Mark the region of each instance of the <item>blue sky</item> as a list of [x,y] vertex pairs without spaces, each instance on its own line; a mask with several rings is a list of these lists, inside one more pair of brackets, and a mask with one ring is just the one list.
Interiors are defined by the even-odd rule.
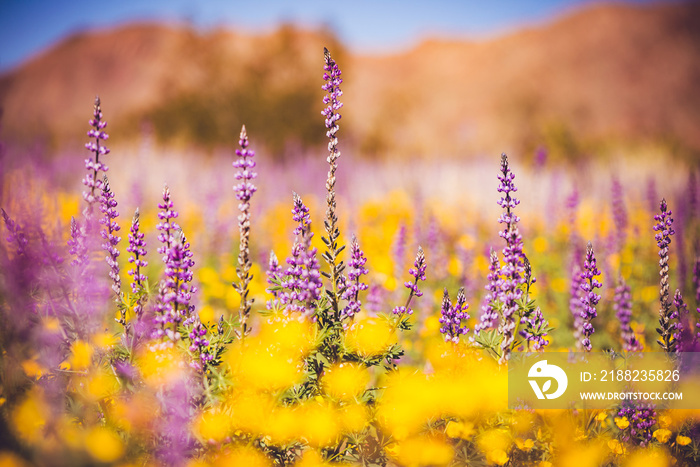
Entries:
[[[469,0],[456,1],[442,0],[423,1],[373,0],[336,1],[296,0],[241,1],[209,0],[134,0],[96,1],[0,0],[0,70],[8,70],[73,32],[114,26],[132,21],[154,21],[187,22],[202,28],[223,26],[248,30],[270,29],[283,21],[313,26],[322,24],[330,26],[347,46],[356,51],[366,52],[395,50],[408,47],[424,36],[455,37],[482,37],[500,33],[514,27],[536,23],[593,1],[589,0]],[[629,3],[649,3],[649,0],[624,0]]]

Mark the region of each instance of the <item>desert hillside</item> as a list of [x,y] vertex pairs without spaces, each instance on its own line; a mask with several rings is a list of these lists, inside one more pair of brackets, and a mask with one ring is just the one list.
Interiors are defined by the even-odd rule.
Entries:
[[553,19],[548,23],[487,40],[426,40],[413,49],[395,55],[355,55],[341,45],[328,30],[309,31],[286,25],[268,34],[248,35],[226,30],[199,33],[185,26],[136,24],[105,31],[89,31],[71,37],[0,77],[0,105],[3,109],[1,139],[11,144],[25,144],[39,139],[53,149],[80,139],[96,93],[101,96],[115,143],[139,138],[145,130],[154,132],[159,142],[214,147],[235,144],[240,123],[246,123],[252,136],[264,141],[271,152],[282,154],[323,142],[320,114],[322,47],[328,45],[343,70],[345,106],[341,123],[347,146],[369,156],[465,156],[485,152],[530,151],[543,144],[564,158],[617,144],[661,143],[692,154],[700,148],[700,2],[688,2],[640,6],[600,4]]

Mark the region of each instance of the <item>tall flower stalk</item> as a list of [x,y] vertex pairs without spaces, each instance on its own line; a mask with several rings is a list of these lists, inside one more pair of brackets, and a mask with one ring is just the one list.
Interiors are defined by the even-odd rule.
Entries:
[[351,258],[348,264],[348,271],[347,284],[341,298],[347,301],[347,305],[342,312],[342,317],[352,319],[361,309],[361,302],[359,298],[359,292],[367,290],[368,285],[361,281],[361,277],[369,272],[365,267],[367,260],[364,255],[355,236],[353,236],[351,244]]
[[408,281],[403,284],[410,291],[406,303],[402,306],[398,306],[393,309],[393,313],[397,315],[412,315],[413,311],[410,305],[413,297],[421,297],[423,293],[418,286],[419,281],[425,281],[426,279],[425,273],[427,266],[425,255],[421,246],[419,246],[414,265],[414,267],[409,269],[409,274],[413,277],[413,281]]
[[252,266],[249,247],[250,229],[250,200],[257,189],[252,182],[258,175],[252,170],[257,166],[253,159],[255,152],[248,149],[249,142],[245,126],[241,129],[239,141],[240,149],[236,149],[237,160],[233,162],[233,166],[237,169],[236,178],[239,182],[234,188],[239,203],[238,207],[240,212],[238,217],[239,233],[239,250],[238,263],[236,270],[240,283],[233,283],[234,289],[240,294],[241,298],[239,310],[240,327],[239,337],[243,337],[249,332],[248,321],[251,308],[254,299],[249,298],[249,286],[254,276],[250,273]]
[[675,345],[673,341],[674,325],[672,321],[672,312],[671,303],[669,299],[669,246],[671,242],[671,236],[675,234],[673,227],[672,211],[668,209],[666,200],[662,199],[660,206],[660,214],[655,215],[654,218],[657,222],[652,229],[656,232],[655,239],[659,248],[660,286],[660,316],[659,321],[660,327],[656,329],[660,337],[657,341],[664,351],[669,352],[674,351]]
[[94,154],[94,158],[85,159],[85,167],[88,172],[83,180],[86,190],[82,193],[87,205],[84,214],[87,219],[91,219],[94,211],[94,205],[98,200],[98,196],[101,194],[103,181],[99,174],[108,172],[108,166],[100,161],[100,156],[106,156],[110,151],[107,147],[101,144],[101,141],[107,141],[108,135],[104,130],[108,123],[102,119],[101,104],[100,98],[96,96],[94,104],[93,118],[89,120],[89,124],[93,127],[86,133],[90,137],[95,139],[85,144],[85,146],[90,152]]
[[601,275],[597,267],[597,263],[591,242],[588,241],[583,271],[581,273],[582,282],[580,287],[583,293],[581,300],[583,307],[581,314],[581,346],[586,351],[592,351],[592,346],[589,338],[595,331],[591,320],[598,316],[596,307],[602,297],[596,293],[594,289],[602,287],[602,284],[595,278]]
[[624,351],[641,351],[643,347],[637,338],[630,324],[632,313],[631,288],[620,275],[618,285],[615,290],[613,309],[620,323],[622,341]]
[[503,250],[503,265],[500,272],[502,279],[499,299],[502,305],[502,313],[498,331],[502,334],[500,363],[504,363],[509,359],[514,340],[516,324],[518,319],[517,315],[519,308],[518,302],[523,296],[522,284],[526,284],[522,237],[519,232],[517,225],[520,219],[512,210],[521,202],[511,194],[518,191],[513,182],[515,176],[510,169],[506,154],[501,155],[501,171],[498,177],[500,184],[497,190],[503,194],[498,203],[503,209],[498,222],[505,225],[498,235],[505,239],[506,245]]
[[[109,182],[106,176],[104,176],[102,186],[102,192],[100,200],[100,209],[104,216],[99,222],[105,226],[101,232],[101,236],[106,242],[102,244],[102,248],[107,252],[106,261],[110,268],[109,276],[112,280],[112,290],[115,291],[117,303],[121,303],[121,286],[120,269],[117,259],[120,253],[118,246],[121,239],[117,234],[121,227],[114,220],[120,215],[116,209],[118,203],[114,198],[114,194],[111,190]],[[122,311],[122,324],[125,324],[125,315]]]
[[328,93],[323,97],[323,102],[326,106],[322,112],[325,117],[326,134],[329,139],[328,147],[329,155],[327,159],[329,166],[326,184],[327,195],[326,199],[327,203],[326,216],[324,222],[326,234],[322,239],[327,248],[322,256],[329,266],[330,272],[324,275],[331,281],[331,289],[327,292],[336,321],[340,320],[339,300],[343,291],[341,290],[341,279],[344,267],[339,257],[345,246],[339,246],[338,240],[340,235],[336,210],[335,188],[336,180],[337,161],[340,156],[337,135],[339,128],[338,122],[342,116],[339,112],[343,105],[339,100],[343,93],[339,86],[342,82],[340,69],[328,50],[324,47],[324,71],[323,78],[325,83],[321,88]]
[[132,278],[131,287],[132,291],[137,297],[133,310],[138,320],[143,314],[143,310],[146,276],[143,272],[148,264],[145,258],[147,253],[145,237],[144,233],[140,231],[140,216],[139,209],[137,208],[132,219],[131,227],[128,236],[129,245],[126,250],[131,254],[128,260],[129,263],[133,264],[133,268],[127,272]]
[[459,343],[460,336],[466,334],[469,330],[464,323],[470,318],[467,310],[469,306],[466,301],[466,297],[463,286],[458,292],[455,304],[452,306],[448,291],[445,287],[444,291],[443,300],[441,308],[441,316],[439,319],[441,326],[440,331],[446,342],[451,342],[455,344]]

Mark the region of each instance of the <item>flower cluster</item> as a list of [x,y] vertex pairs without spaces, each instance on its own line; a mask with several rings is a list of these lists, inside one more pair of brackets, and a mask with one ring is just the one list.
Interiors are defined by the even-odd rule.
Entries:
[[414,264],[414,268],[409,269],[409,274],[413,276],[415,280],[405,282],[404,286],[410,291],[406,304],[402,306],[398,306],[393,309],[393,313],[397,315],[411,315],[414,311],[410,308],[410,304],[413,297],[421,297],[423,293],[418,286],[418,280],[426,281],[425,273],[427,266],[425,255],[421,246],[419,246]]
[[441,317],[438,319],[441,325],[440,331],[443,335],[446,342],[458,343],[461,335],[465,334],[470,330],[463,323],[470,319],[467,310],[469,306],[466,301],[466,297],[464,292],[464,288],[460,288],[458,292],[456,302],[453,306],[449,297],[448,291],[445,287],[441,310]]
[[351,257],[348,263],[348,270],[346,287],[341,297],[348,302],[342,313],[343,317],[351,318],[361,311],[361,302],[358,297],[360,291],[368,290],[368,284],[361,282],[361,276],[367,275],[369,271],[365,267],[367,260],[364,255],[355,236],[353,236],[351,244]]
[[477,336],[481,331],[490,329],[497,325],[499,316],[496,303],[500,294],[501,281],[499,276],[500,268],[500,263],[497,252],[492,249],[489,256],[489,272],[487,276],[488,283],[485,287],[487,291],[481,313],[479,323],[476,324],[474,331]]
[[250,228],[250,202],[252,195],[258,190],[252,182],[257,177],[257,173],[252,170],[257,166],[253,158],[256,153],[248,148],[249,142],[245,126],[243,126],[239,138],[240,149],[236,150],[237,159],[232,164],[237,170],[235,177],[240,183],[233,188],[239,201],[238,208],[240,212],[238,217],[239,231],[239,248],[238,265],[236,269],[240,284],[232,284],[241,296],[241,301],[239,309],[239,315],[241,326],[240,334],[244,336],[249,332],[247,323],[253,301],[253,299],[249,299],[249,285],[253,278],[250,272],[252,265],[249,246]]
[[115,220],[119,215],[116,209],[118,203],[114,198],[114,194],[111,190],[107,177],[103,177],[102,191],[100,201],[100,209],[104,216],[99,222],[105,227],[101,232],[101,236],[106,242],[101,246],[107,252],[106,261],[110,268],[109,275],[112,280],[112,289],[117,296],[118,302],[121,295],[121,288],[120,269],[117,260],[120,253],[118,246],[121,239],[116,233],[121,229]]
[[583,270],[580,275],[582,282],[580,287],[583,292],[581,299],[581,303],[583,307],[581,314],[581,333],[582,337],[581,344],[584,350],[589,351],[592,349],[590,337],[595,330],[591,322],[593,318],[597,317],[596,307],[602,297],[596,293],[594,289],[602,287],[602,284],[595,278],[601,274],[597,267],[597,263],[593,250],[592,243],[588,242]]
[[625,419],[630,423],[621,426],[627,425],[624,429],[621,437],[623,441],[634,442],[643,447],[647,445],[652,439],[652,433],[651,429],[656,423],[656,413],[654,405],[650,404],[643,404],[625,403],[619,409],[617,413],[617,418],[621,419]]
[[133,268],[128,271],[128,274],[132,276],[133,280],[131,286],[133,293],[137,293],[143,289],[144,283],[147,279],[143,271],[148,265],[148,262],[144,259],[147,253],[146,247],[145,234],[140,231],[140,216],[139,209],[137,208],[132,219],[130,230],[128,237],[129,244],[126,250],[133,255],[129,257],[128,262],[133,264]]
[[549,344],[549,340],[546,339],[549,331],[549,324],[542,314],[540,307],[537,307],[527,315],[522,317],[521,324],[525,324],[525,328],[519,332],[520,336],[524,338],[527,343],[526,348],[537,351],[542,350]]
[[[214,357],[209,351],[209,341],[206,337],[208,331],[199,320],[196,320],[189,333],[190,346],[189,348],[190,352],[199,353],[200,359],[203,366],[210,362],[213,361]],[[202,368],[197,365],[198,370]]]
[[498,235],[505,239],[506,245],[503,250],[503,263],[500,273],[501,278],[499,299],[502,305],[502,315],[499,330],[503,337],[501,344],[501,362],[508,361],[512,348],[517,319],[516,315],[519,308],[517,303],[522,297],[523,292],[521,286],[526,283],[523,249],[523,242],[517,226],[520,218],[511,211],[521,202],[516,198],[510,195],[518,190],[513,183],[515,176],[509,167],[507,156],[502,153],[501,162],[501,171],[498,176],[500,184],[497,190],[504,195],[499,199],[498,204],[503,210],[498,222],[505,225],[503,230]]
[[102,180],[100,176],[100,172],[107,172],[108,168],[104,163],[99,160],[100,156],[106,156],[110,151],[107,147],[100,144],[100,141],[104,141],[108,139],[108,135],[104,130],[108,123],[102,119],[101,105],[99,97],[96,97],[94,105],[93,118],[89,120],[89,124],[93,127],[86,133],[90,137],[95,139],[85,144],[85,147],[94,154],[94,160],[91,158],[85,160],[85,167],[88,172],[82,182],[87,188],[83,195],[88,204],[85,212],[87,217],[91,217],[93,210],[93,206],[97,201],[96,191],[100,192],[102,189]]
[[621,335],[623,342],[623,349],[627,351],[641,351],[643,347],[641,343],[636,337],[635,333],[630,324],[632,312],[631,290],[629,285],[625,282],[624,278],[620,277],[618,286],[615,289],[613,308],[620,323],[621,331]]
[[317,301],[321,295],[323,285],[321,279],[320,267],[317,257],[317,249],[311,245],[313,235],[309,211],[299,196],[294,192],[294,206],[292,212],[293,218],[298,224],[294,231],[296,238],[291,255],[287,260],[288,267],[285,272],[285,276],[281,281],[282,291],[280,295],[280,302],[286,306],[285,313],[298,312],[304,315],[312,315],[316,308]]
[[666,200],[662,199],[660,206],[660,213],[653,216],[657,222],[652,229],[657,232],[655,236],[659,250],[660,284],[660,327],[658,331],[660,335],[658,342],[665,351],[670,352],[674,350],[673,338],[674,326],[672,322],[672,316],[671,305],[669,299],[669,246],[671,242],[671,236],[675,234],[673,227],[672,211],[667,208]]

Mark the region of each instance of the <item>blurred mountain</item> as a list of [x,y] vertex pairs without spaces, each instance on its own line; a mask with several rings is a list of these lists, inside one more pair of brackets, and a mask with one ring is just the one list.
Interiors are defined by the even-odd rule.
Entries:
[[420,156],[463,156],[485,152],[518,151],[530,153],[541,144],[560,157],[573,157],[621,145],[664,144],[671,150],[694,154],[700,151],[700,1],[649,5],[597,4],[550,21],[488,40],[426,40],[413,49],[394,55],[352,55],[326,30],[309,31],[286,25],[271,33],[256,35],[220,30],[202,33],[184,26],[137,24],[106,31],[86,32],[72,36],[0,78],[0,105],[4,110],[0,137],[12,145],[41,140],[54,149],[83,139],[95,94],[100,95],[114,142],[139,139],[145,132],[168,144],[214,147],[236,145],[240,124],[245,123],[253,140],[278,156],[324,143],[321,96],[323,45],[329,46],[344,73],[344,106],[341,127],[345,147],[373,157]]

